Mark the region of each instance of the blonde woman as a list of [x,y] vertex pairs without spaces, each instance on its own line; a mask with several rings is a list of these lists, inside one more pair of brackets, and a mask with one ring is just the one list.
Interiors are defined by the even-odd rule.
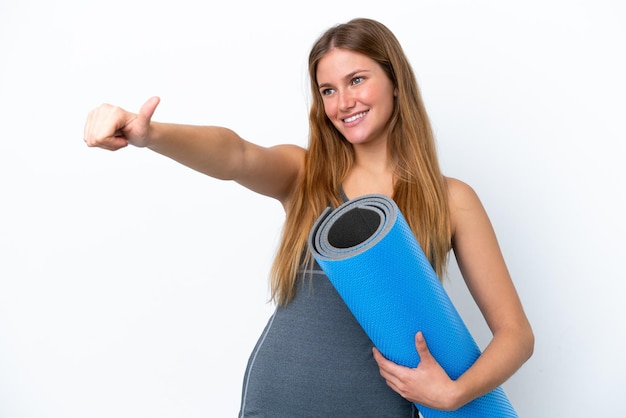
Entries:
[[[490,222],[477,195],[469,185],[441,174],[432,131],[412,68],[396,37],[386,26],[374,20],[360,18],[329,28],[315,43],[308,58],[312,95],[309,142],[306,149],[294,145],[258,146],[226,128],[159,123],[151,120],[160,99],[151,97],[136,114],[107,104],[90,111],[85,127],[85,141],[89,146],[115,150],[131,145],[145,147],[215,178],[233,180],[250,189],[282,202],[287,217],[271,274],[271,289],[276,308],[251,355],[244,375],[240,417],[418,417],[417,404],[440,410],[454,410],[497,387],[514,374],[533,353],[534,336],[506,266]],[[421,332],[414,339],[421,363],[414,369],[391,363],[377,351],[323,273],[311,258],[306,246],[311,227],[326,207],[372,192],[394,198],[439,277],[444,275],[449,253],[453,250],[463,276],[494,337],[477,360],[459,379],[451,380],[430,353]]]

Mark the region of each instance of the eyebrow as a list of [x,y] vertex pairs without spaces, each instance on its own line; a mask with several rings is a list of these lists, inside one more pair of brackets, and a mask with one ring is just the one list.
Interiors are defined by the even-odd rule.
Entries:
[[[356,74],[365,72],[368,73],[372,71],[370,70],[362,69],[358,69],[349,73],[343,77],[343,80],[348,80],[353,79]],[[329,87],[331,85],[328,83],[324,83],[322,84],[318,84],[318,89]]]

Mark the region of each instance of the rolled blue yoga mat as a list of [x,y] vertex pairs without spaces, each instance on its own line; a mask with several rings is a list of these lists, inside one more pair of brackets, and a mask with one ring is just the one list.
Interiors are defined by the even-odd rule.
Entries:
[[[395,202],[387,196],[375,194],[352,199],[335,209],[328,208],[316,222],[310,234],[308,243],[311,253],[373,343],[385,357],[403,366],[417,367],[419,359],[415,346],[415,333],[422,331],[431,353],[452,379],[456,379],[469,368],[480,355],[480,350],[454,306]],[[498,387],[491,392],[474,400],[455,411],[440,411],[416,404],[424,418],[454,417],[497,418],[518,416],[502,389]]]

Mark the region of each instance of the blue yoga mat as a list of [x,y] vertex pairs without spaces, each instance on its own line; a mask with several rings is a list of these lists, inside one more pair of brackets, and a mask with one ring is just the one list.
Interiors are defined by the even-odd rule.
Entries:
[[[431,353],[452,379],[456,379],[470,367],[480,355],[480,350],[454,306],[395,202],[386,196],[375,194],[352,199],[335,209],[328,208],[316,222],[309,237],[308,245],[314,257],[368,336],[385,357],[406,367],[417,367],[419,359],[415,346],[415,333],[422,331]],[[424,418],[453,417],[499,418],[518,417],[501,387],[498,388],[452,412],[440,411],[416,404]]]

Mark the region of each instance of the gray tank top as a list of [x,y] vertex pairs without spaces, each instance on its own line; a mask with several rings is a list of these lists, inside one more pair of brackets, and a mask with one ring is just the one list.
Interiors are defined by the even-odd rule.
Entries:
[[267,324],[250,356],[245,373],[239,418],[259,417],[268,418],[345,418],[350,417],[369,418],[414,418],[419,415],[412,403],[403,398],[387,386],[372,355],[372,343],[319,266],[315,264],[312,276],[307,272],[299,272],[296,296],[287,306],[277,307]]

